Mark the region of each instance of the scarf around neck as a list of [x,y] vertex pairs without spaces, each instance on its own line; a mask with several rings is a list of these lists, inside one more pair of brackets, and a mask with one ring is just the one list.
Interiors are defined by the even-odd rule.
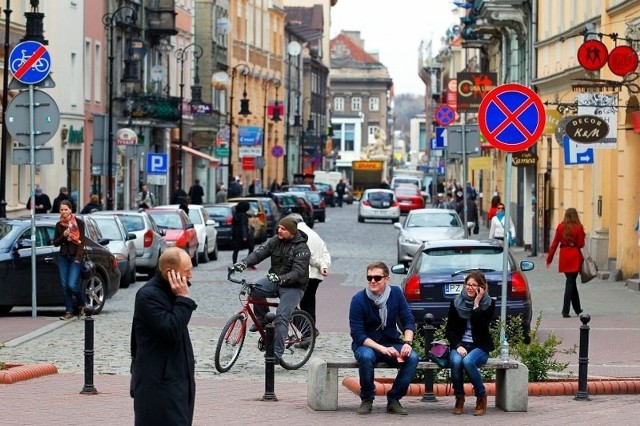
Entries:
[[374,304],[378,309],[379,315],[381,319],[381,324],[379,329],[383,330],[386,326],[387,322],[387,308],[386,304],[388,300],[391,290],[388,284],[383,292],[383,293],[378,296],[373,293],[367,286],[366,290],[365,288],[367,296]]
[[74,244],[79,245],[81,241],[80,238],[80,233],[76,218],[74,214],[70,214],[68,217],[60,216],[60,222],[62,225],[70,230],[70,234],[67,238],[68,241]]
[[[470,318],[473,310],[473,305],[475,297],[471,297],[467,294],[465,290],[463,289],[454,300],[454,305],[458,313],[461,318],[466,319]],[[489,295],[486,292],[480,302],[479,308],[482,310],[486,310],[490,306],[491,302]]]

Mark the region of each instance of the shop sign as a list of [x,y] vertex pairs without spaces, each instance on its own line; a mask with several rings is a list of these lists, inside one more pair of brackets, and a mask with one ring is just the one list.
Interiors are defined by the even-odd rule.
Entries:
[[609,132],[609,126],[606,121],[596,116],[590,115],[579,115],[571,118],[565,125],[565,134],[573,141],[581,143],[593,143],[598,142],[604,138]]

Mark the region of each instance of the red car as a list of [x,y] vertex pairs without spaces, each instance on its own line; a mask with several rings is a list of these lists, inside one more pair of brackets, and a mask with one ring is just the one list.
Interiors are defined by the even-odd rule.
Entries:
[[165,234],[163,237],[166,242],[168,247],[178,247],[183,249],[188,253],[191,258],[193,267],[198,265],[198,238],[193,224],[186,213],[182,209],[162,208],[146,209],[146,213],[153,217],[154,220],[160,229],[165,230]]
[[398,185],[394,190],[395,194],[400,206],[401,213],[407,213],[412,210],[425,208],[425,202],[419,189],[419,188],[414,185]]

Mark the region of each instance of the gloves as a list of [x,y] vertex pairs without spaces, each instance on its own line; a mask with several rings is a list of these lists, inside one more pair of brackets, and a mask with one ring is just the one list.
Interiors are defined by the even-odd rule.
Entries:
[[243,262],[238,262],[233,265],[233,269],[237,272],[242,272],[247,268],[247,264]]
[[267,279],[272,283],[279,285],[281,282],[281,278],[275,273],[270,273],[267,275]]

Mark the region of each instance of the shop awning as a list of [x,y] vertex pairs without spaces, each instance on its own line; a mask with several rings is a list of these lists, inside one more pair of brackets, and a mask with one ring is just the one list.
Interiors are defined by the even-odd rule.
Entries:
[[[182,150],[196,156],[204,159],[208,161],[210,166],[217,166],[221,161],[215,157],[185,145],[182,145]],[[171,145],[173,149],[180,150],[180,145],[173,143]]]

